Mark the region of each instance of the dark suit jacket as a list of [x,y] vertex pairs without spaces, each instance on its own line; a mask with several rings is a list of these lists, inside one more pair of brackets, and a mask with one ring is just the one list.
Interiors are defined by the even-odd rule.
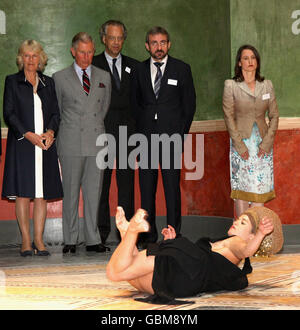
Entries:
[[[34,101],[32,85],[25,79],[24,70],[17,73],[6,77],[5,83],[3,109],[4,119],[9,129],[8,132],[2,195],[3,197],[10,196],[34,197],[35,193],[35,146],[25,138],[23,136],[26,132],[35,130],[34,123]],[[60,116],[54,83],[53,79],[39,72],[39,82],[37,92],[42,104],[44,131],[51,129],[56,133],[58,129],[60,120]],[[52,199],[62,197],[62,189],[59,172],[56,146],[54,142],[47,151],[43,151],[43,165],[44,199]]]
[[128,134],[133,134],[135,131],[135,122],[133,114],[130,95],[131,83],[131,79],[134,73],[136,67],[139,62],[132,58],[122,55],[122,62],[121,85],[120,90],[117,89],[115,82],[108,63],[105,56],[104,52],[96,56],[94,56],[92,64],[110,73],[111,75],[112,87],[112,91],[110,107],[104,121],[105,123],[106,132],[113,134],[118,132],[119,125],[126,125],[128,128]]
[[134,86],[133,100],[135,107],[135,115],[137,123],[137,128],[138,132],[147,134],[151,133],[156,112],[157,114],[157,120],[155,125],[157,134],[167,133],[171,135],[175,133],[184,134],[188,134],[196,108],[196,97],[191,70],[189,65],[168,55],[168,59],[162,80],[158,99],[156,99],[153,89],[151,80],[150,63],[150,58],[138,65],[134,81]]

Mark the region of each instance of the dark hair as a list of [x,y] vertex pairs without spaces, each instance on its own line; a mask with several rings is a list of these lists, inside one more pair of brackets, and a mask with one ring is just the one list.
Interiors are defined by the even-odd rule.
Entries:
[[257,50],[254,46],[248,45],[247,44],[242,46],[241,46],[238,51],[236,56],[235,69],[235,74],[233,78],[233,80],[240,82],[244,81],[244,77],[243,76],[241,67],[239,65],[240,60],[241,62],[241,57],[243,50],[247,49],[252,51],[254,54],[256,58],[257,63],[257,67],[255,77],[255,79],[259,81],[260,82],[262,82],[264,79],[265,78],[260,75],[260,62],[261,64],[260,56]]
[[123,33],[124,41],[127,37],[127,30],[125,26],[121,21],[115,20],[109,20],[102,24],[102,25],[99,30],[100,38],[100,39],[103,44],[103,36],[105,36],[107,32],[107,27],[111,25],[114,26],[121,26],[123,29]]
[[150,44],[149,43],[149,35],[151,35],[162,34],[167,36],[167,40],[168,42],[170,41],[170,37],[168,32],[167,31],[167,30],[162,27],[158,26],[156,26],[152,28],[147,32],[146,37],[146,43]]

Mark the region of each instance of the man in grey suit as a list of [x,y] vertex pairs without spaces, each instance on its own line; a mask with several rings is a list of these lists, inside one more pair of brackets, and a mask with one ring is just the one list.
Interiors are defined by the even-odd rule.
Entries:
[[55,82],[58,101],[61,115],[61,119],[57,141],[58,154],[61,166],[64,195],[63,202],[63,228],[64,244],[63,253],[75,253],[79,234],[79,227],[78,206],[81,187],[84,204],[84,232],[87,251],[103,252],[107,249],[100,242],[100,237],[97,224],[97,218],[98,204],[101,192],[103,177],[103,171],[98,168],[96,162],[96,157],[101,148],[96,146],[97,137],[105,132],[104,119],[109,107],[111,95],[111,81],[110,74],[91,65],[95,49],[93,40],[86,32],[80,32],[73,37],[71,51],[75,60],[72,65],[54,74],[53,77]]

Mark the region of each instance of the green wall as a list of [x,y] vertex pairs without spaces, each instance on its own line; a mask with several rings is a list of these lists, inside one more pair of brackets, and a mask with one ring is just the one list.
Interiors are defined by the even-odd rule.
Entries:
[[[151,0],[0,0],[0,98],[2,99],[5,76],[17,71],[15,60],[18,47],[23,40],[31,38],[38,40],[43,44],[49,58],[45,73],[49,75],[71,64],[73,60],[69,50],[72,37],[79,31],[85,31],[91,34],[96,42],[96,53],[102,52],[103,48],[98,35],[98,29],[103,22],[112,18],[122,20],[128,28],[128,35],[123,53],[144,61],[148,56],[144,44],[146,30],[155,25],[162,25],[170,32],[172,44],[170,54],[183,60],[191,65],[197,94],[197,110],[194,120],[222,119],[222,95],[224,80],[231,77],[235,54],[239,46],[244,43],[251,43],[258,48],[262,58],[262,73],[268,79],[272,80],[275,88],[281,116],[300,116],[299,70],[300,66],[300,35],[293,34],[291,28],[296,19],[291,18],[292,12],[300,8],[300,0]],[[3,23],[1,13],[5,13],[6,23],[6,34],[1,34]]]
[[[300,117],[300,12],[300,0],[231,0],[231,37],[232,67],[234,67],[236,50],[243,44],[249,43],[254,45],[258,50],[260,54],[262,62],[261,67],[261,73],[268,79],[272,80],[275,90],[280,113],[281,117]],[[296,18],[292,18],[292,13],[299,9],[299,14]],[[293,24],[297,31],[299,34],[294,34],[292,30]]]
[[6,75],[16,72],[15,59],[19,44],[25,39],[32,38],[41,41],[49,57],[49,61],[44,73],[49,75],[71,64],[72,60],[69,49],[72,37],[79,31],[85,31],[90,33],[96,41],[97,54],[103,50],[103,45],[99,42],[98,30],[101,24],[107,20],[113,18],[122,20],[128,28],[128,37],[125,43],[124,54],[143,60],[149,56],[144,47],[145,35],[148,29],[155,25],[162,25],[170,32],[172,44],[170,54],[183,60],[191,65],[197,93],[197,109],[196,120],[214,119],[220,117],[221,91],[224,81],[230,72],[230,43],[229,0],[212,0],[208,1],[196,0],[56,0],[1,0],[0,9],[6,13],[6,35],[0,34],[0,97],[2,98],[4,80]]

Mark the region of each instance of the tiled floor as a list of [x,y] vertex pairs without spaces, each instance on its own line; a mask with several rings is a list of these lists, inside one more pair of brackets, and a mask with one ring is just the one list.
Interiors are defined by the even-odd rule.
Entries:
[[[59,265],[94,263],[98,263],[100,262],[104,263],[108,261],[111,255],[111,252],[104,253],[100,253],[86,252],[84,244],[78,247],[75,255],[67,254],[63,256],[62,251],[63,246],[58,245],[54,246],[47,246],[47,248],[52,255],[48,257],[40,257],[36,256],[30,257],[21,257],[19,253],[20,247],[16,245],[11,245],[9,246],[0,246],[0,269],[3,267],[13,267],[32,266]],[[111,244],[109,245],[112,250],[115,248],[115,244]]]
[[[236,292],[222,292],[215,294],[207,294],[200,297],[192,297],[186,300],[186,304],[177,306],[157,305],[151,305],[135,301],[134,298],[144,296],[126,283],[113,283],[106,279],[105,272],[105,267],[112,253],[86,253],[84,246],[80,246],[76,255],[63,256],[61,252],[63,246],[53,246],[47,247],[51,253],[51,257],[28,257],[24,258],[19,255],[19,246],[0,247],[0,310],[96,310],[172,310],[239,309],[300,309],[300,246],[293,246],[285,246],[281,253],[269,258],[252,258],[253,273],[249,275],[249,288]],[[115,246],[111,245],[112,251]]]

